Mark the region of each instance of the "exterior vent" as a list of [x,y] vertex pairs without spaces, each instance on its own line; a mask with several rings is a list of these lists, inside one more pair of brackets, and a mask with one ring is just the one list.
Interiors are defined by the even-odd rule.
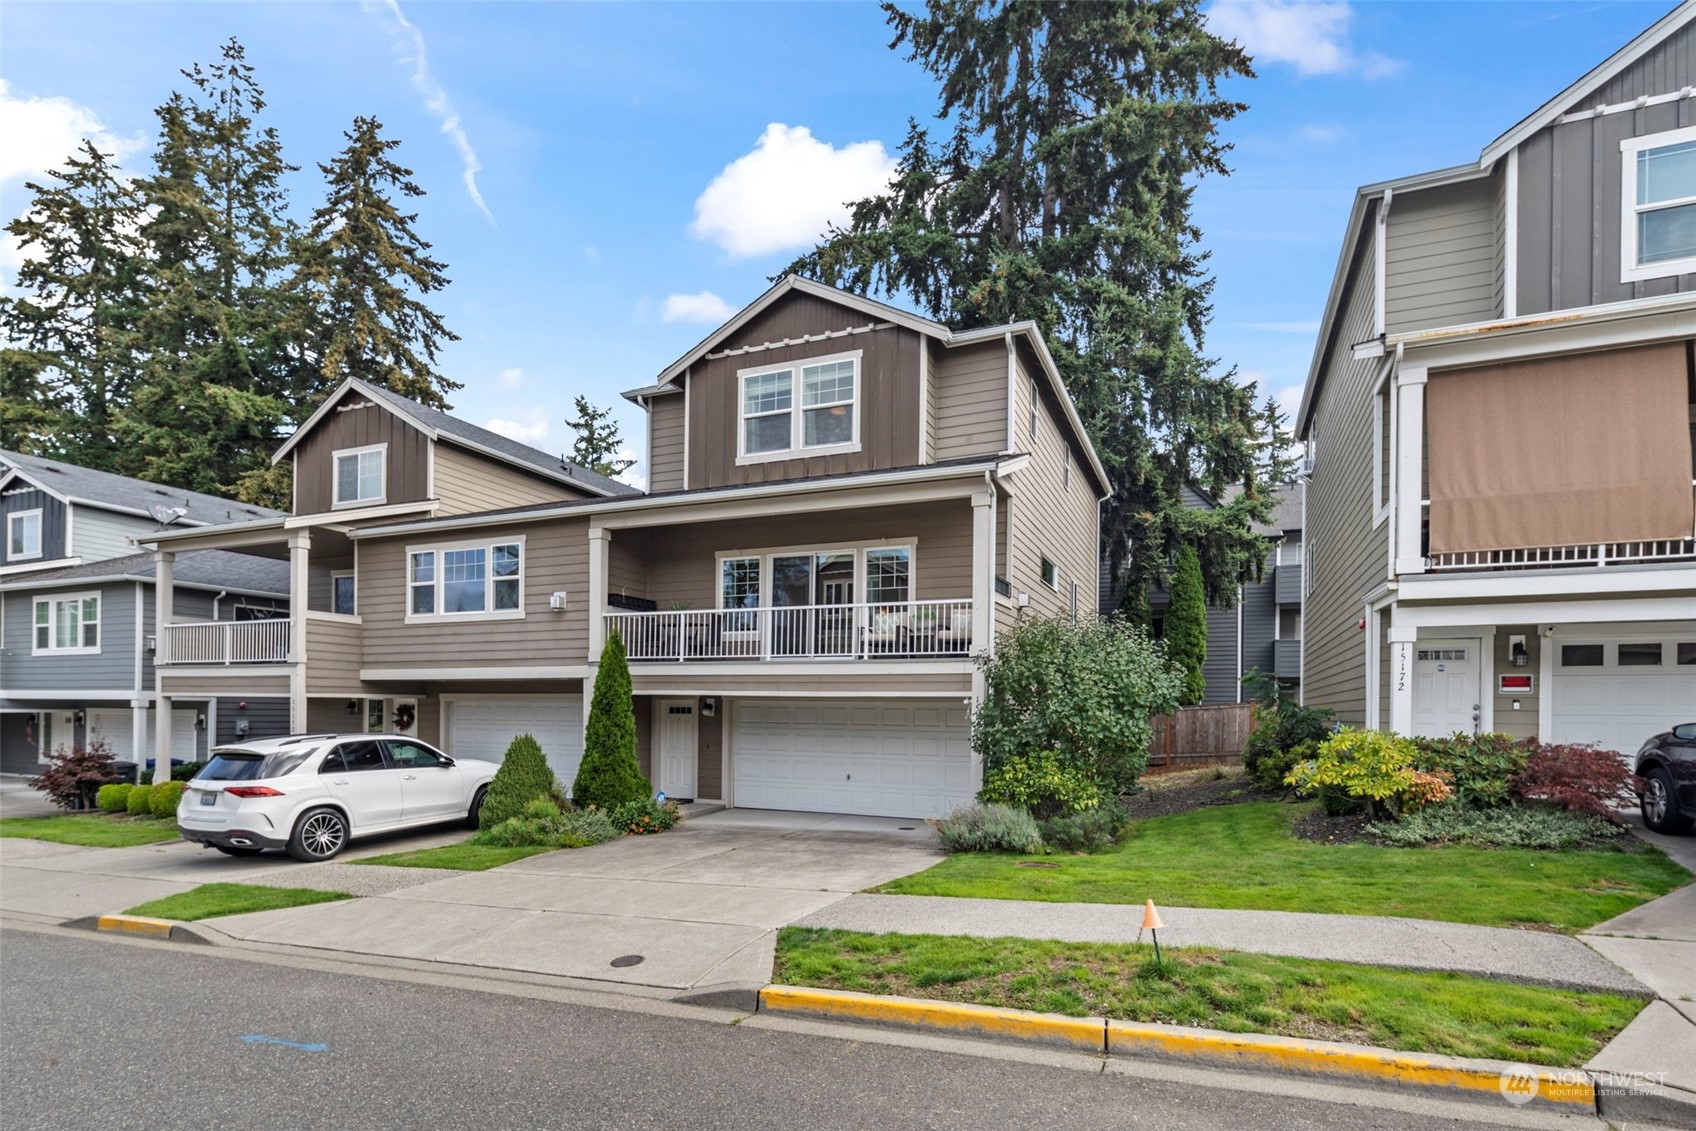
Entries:
[[568,607],[568,593],[563,591],[551,593],[549,600],[549,609],[553,611],[566,611]]

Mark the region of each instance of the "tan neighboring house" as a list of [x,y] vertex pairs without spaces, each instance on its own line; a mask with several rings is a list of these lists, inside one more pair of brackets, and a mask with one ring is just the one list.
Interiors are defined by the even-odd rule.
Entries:
[[342,386],[277,455],[295,461],[295,516],[282,520],[157,538],[162,570],[172,554],[204,546],[290,556],[297,613],[242,637],[159,613],[159,695],[201,694],[210,684],[289,698],[294,730],[395,729],[401,722],[453,754],[499,758],[515,733],[532,732],[568,785],[581,755],[585,705],[606,634],[618,631],[631,659],[642,767],[667,795],[752,807],[916,817],[939,815],[972,797],[982,777],[969,745],[969,708],[981,685],[972,658],[1021,615],[1091,612],[1105,474],[1033,323],[961,333],[897,309],[793,277],[781,281],[642,388],[625,394],[648,412],[649,490],[645,495],[531,451],[528,458],[465,439],[473,427],[354,381]]
[[1475,162],[1361,188],[1349,221],[1297,425],[1313,463],[1305,503],[1304,700],[1336,708],[1343,722],[1421,735],[1493,730],[1555,742],[1594,742],[1629,754],[1648,736],[1696,715],[1696,518],[1692,445],[1696,422],[1696,5],[1687,2],[1487,146]]

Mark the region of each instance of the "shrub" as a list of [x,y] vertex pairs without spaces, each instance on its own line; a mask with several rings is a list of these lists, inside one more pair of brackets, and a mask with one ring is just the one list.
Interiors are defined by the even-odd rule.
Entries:
[[1448,796],[1448,786],[1440,776],[1416,770],[1412,764],[1417,750],[1411,740],[1377,731],[1344,729],[1322,742],[1315,757],[1296,766],[1286,778],[1286,783],[1305,795],[1319,795],[1328,813],[1334,813],[1338,795],[1366,804],[1374,816],[1386,816],[1393,810],[1410,812],[1429,802],[1441,801]]
[[85,747],[78,747],[68,750],[62,746],[46,756],[48,768],[28,782],[31,788],[44,793],[63,808],[94,808],[98,789],[114,780],[113,755],[104,740],[97,738]]
[[996,851],[1028,854],[1042,851],[1043,843],[1036,821],[1025,811],[1001,805],[974,804],[955,810],[936,826],[943,850],[952,853]]
[[609,818],[614,827],[622,830],[631,835],[641,835],[666,831],[676,826],[681,820],[681,812],[677,802],[669,801],[662,804],[652,797],[624,803],[610,812]]
[[1151,734],[1150,717],[1175,710],[1182,681],[1159,647],[1141,631],[1122,621],[1090,617],[1077,621],[1063,617],[1028,617],[998,636],[995,656],[980,655],[977,660],[985,675],[986,698],[972,718],[974,749],[982,756],[987,777],[1009,760],[1053,750],[1066,766],[1085,772],[1110,796],[1128,791],[1146,765]]
[[151,794],[154,787],[150,784],[140,784],[132,787],[126,798],[126,804],[127,812],[132,816],[151,816]]
[[526,806],[524,811],[474,835],[469,843],[500,847],[580,848],[616,839],[624,835],[624,831],[616,827],[604,811],[596,809],[563,811],[548,798],[537,798]]
[[151,788],[149,804],[152,815],[159,819],[174,819],[179,803],[186,788],[186,782],[173,780],[168,782],[154,784]]
[[1529,753],[1524,769],[1514,778],[1511,786],[1514,796],[1524,800],[1547,801],[1573,812],[1584,812],[1613,821],[1619,820],[1613,803],[1633,801],[1641,783],[1618,754],[1592,745],[1541,745]]
[[1183,705],[1199,704],[1204,697],[1206,686],[1203,670],[1207,652],[1207,616],[1205,590],[1199,556],[1194,546],[1186,545],[1180,550],[1172,580],[1165,620],[1164,638],[1169,658],[1180,667],[1184,682],[1180,700]]
[[610,633],[601,653],[585,735],[585,752],[572,787],[572,800],[579,806],[613,810],[626,803],[651,797],[653,788],[640,771],[635,752],[636,734],[631,680],[624,646],[617,631]]
[[1093,810],[1101,804],[1102,789],[1087,772],[1064,763],[1056,751],[1042,751],[1027,756],[1008,759],[987,774],[977,798],[986,803],[1004,805],[1026,810],[1039,820]]
[[1511,799],[1511,781],[1523,771],[1535,743],[1528,740],[1516,740],[1499,732],[1476,735],[1459,733],[1443,739],[1413,738],[1417,751],[1414,764],[1421,770],[1448,776],[1457,803],[1476,808],[1489,808],[1507,804]]
[[1109,802],[1093,810],[1055,817],[1039,822],[1039,830],[1043,843],[1055,851],[1094,853],[1104,851],[1115,844],[1130,822],[1129,813],[1116,802]]
[[1587,813],[1575,813],[1547,806],[1507,806],[1486,810],[1469,808],[1457,801],[1427,807],[1398,821],[1367,825],[1365,835],[1382,844],[1401,847],[1454,844],[1557,851],[1618,843],[1624,828]]
[[1335,713],[1328,708],[1287,703],[1258,710],[1255,727],[1244,748],[1244,765],[1259,784],[1268,789],[1282,789],[1286,778],[1295,765],[1314,756],[1318,745],[1331,734]]
[[101,786],[97,792],[96,803],[99,809],[108,813],[127,812],[127,796],[134,787],[131,783],[115,783]]
[[192,781],[205,766],[206,762],[195,761],[180,763],[173,763],[170,777],[173,781],[186,782]]
[[539,743],[530,734],[522,734],[515,737],[509,745],[502,763],[489,785],[479,817],[479,828],[488,829],[518,815],[535,799],[548,799],[556,788],[555,777],[548,765]]

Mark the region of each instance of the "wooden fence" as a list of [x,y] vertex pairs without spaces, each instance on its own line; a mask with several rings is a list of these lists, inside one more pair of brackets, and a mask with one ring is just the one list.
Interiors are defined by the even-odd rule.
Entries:
[[1183,707],[1174,715],[1156,717],[1152,722],[1153,729],[1149,765],[1153,767],[1240,758],[1254,725],[1254,704]]

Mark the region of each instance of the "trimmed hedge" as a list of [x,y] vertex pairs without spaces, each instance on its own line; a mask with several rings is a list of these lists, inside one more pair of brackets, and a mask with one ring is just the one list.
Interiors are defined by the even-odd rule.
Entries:
[[118,783],[101,786],[98,791],[96,802],[99,809],[104,812],[116,814],[127,811],[128,796],[134,788],[133,783]]
[[179,803],[186,788],[186,782],[173,780],[168,782],[155,784],[151,787],[151,792],[149,802],[152,815],[161,820],[174,820]]
[[132,786],[126,798],[126,808],[128,813],[133,816],[151,816],[151,794],[154,787],[150,784],[140,784]]

